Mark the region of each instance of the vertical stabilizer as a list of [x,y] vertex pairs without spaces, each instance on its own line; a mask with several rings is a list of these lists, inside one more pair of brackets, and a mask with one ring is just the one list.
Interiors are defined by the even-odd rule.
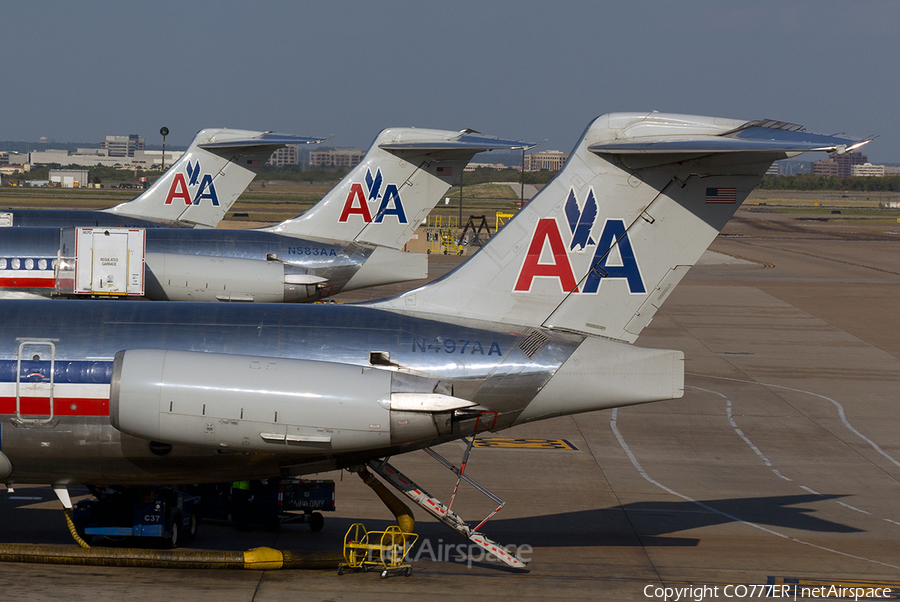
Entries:
[[781,122],[736,120],[686,115],[619,113],[598,117],[588,127],[562,171],[472,258],[439,280],[376,305],[397,310],[453,315],[524,325],[552,327],[632,342],[649,322],[658,307],[705,250],[774,160],[811,150],[847,150],[857,141],[806,133],[800,127]]
[[527,143],[487,137],[468,130],[461,132],[411,128],[391,128],[382,131],[376,138],[362,161],[333,189],[320,202],[303,214],[266,230],[286,235],[362,242],[399,249],[406,243],[431,210],[457,179],[468,162],[478,152],[501,149],[511,150],[531,147]]
[[105,210],[109,213],[159,222],[165,225],[196,227],[215,227],[251,182],[260,168],[274,151],[288,144],[320,143],[324,138],[310,138],[262,132],[227,129],[204,129],[198,133],[185,153],[148,189],[135,199]]

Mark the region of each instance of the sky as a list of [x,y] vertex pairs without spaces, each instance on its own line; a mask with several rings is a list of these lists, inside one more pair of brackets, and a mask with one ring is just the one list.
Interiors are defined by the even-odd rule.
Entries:
[[591,119],[615,111],[659,111],[747,119],[775,119],[801,124],[817,134],[879,135],[865,150],[872,163],[900,162],[900,81],[898,32],[900,3],[892,0],[850,2],[829,0],[601,1],[536,0],[305,1],[160,0],[153,2],[35,0],[6,4],[0,14],[0,55],[5,63],[0,88],[0,140],[37,141],[42,135],[60,142],[98,142],[108,135],[140,134],[150,144],[161,144],[160,126],[169,127],[168,145],[187,146],[197,130],[213,126],[332,137],[328,146],[366,148],[382,128],[411,126],[454,130],[472,128],[492,136],[545,142],[538,149],[570,151]]

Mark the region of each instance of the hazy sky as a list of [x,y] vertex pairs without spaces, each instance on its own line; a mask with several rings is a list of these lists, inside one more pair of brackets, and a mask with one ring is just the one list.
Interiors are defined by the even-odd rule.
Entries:
[[900,1],[767,0],[690,2],[523,0],[329,2],[283,1],[51,1],[7,2],[0,13],[0,48],[4,66],[0,89],[0,140],[37,140],[42,136],[73,142],[98,142],[106,135],[140,134],[151,144],[160,144],[159,127],[170,128],[169,144],[187,145],[199,128],[223,126],[310,135],[335,135],[328,145],[367,147],[378,131],[391,125],[454,129],[473,128],[490,135],[546,142],[540,148],[569,151],[591,118],[607,112],[656,110],[748,119],[771,118],[803,124],[813,132],[881,136],[865,149],[874,162],[900,162],[900,67]]

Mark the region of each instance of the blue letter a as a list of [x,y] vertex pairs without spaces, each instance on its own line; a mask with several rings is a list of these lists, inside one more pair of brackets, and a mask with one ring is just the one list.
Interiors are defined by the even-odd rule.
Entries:
[[[217,196],[212,177],[210,174],[205,174],[201,182],[197,195],[193,201],[193,205],[199,205],[201,200],[206,199],[210,199],[213,206],[219,206],[219,202]],[[199,162],[198,164],[198,170],[199,168]]]
[[[385,189],[383,198],[377,213],[373,221],[376,223],[381,223],[386,215],[396,215],[400,224],[408,224],[396,184],[388,184]],[[393,201],[393,207],[388,206]]]
[[[583,292],[588,293],[597,293],[602,279],[615,278],[626,278],[630,293],[645,293],[646,291],[623,220],[611,219],[606,221],[596,249],[592,264]],[[606,266],[613,245],[617,247],[622,262],[622,266]]]

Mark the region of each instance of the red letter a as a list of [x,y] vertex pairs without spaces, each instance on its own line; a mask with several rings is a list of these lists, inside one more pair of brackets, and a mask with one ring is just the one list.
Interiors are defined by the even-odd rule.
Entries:
[[[541,218],[538,223],[519,275],[514,291],[525,292],[530,291],[534,277],[554,277],[559,279],[563,293],[577,292],[577,286],[574,276],[556,220],[552,218]],[[554,263],[540,263],[541,254],[548,239]]]
[[[342,213],[339,219],[341,223],[347,222],[349,214],[357,214],[362,216],[365,223],[371,223],[371,217],[362,187],[361,183],[355,183],[351,185],[351,190],[345,202]],[[354,206],[354,201],[358,201],[358,205]]]
[[174,177],[174,179],[167,196],[165,203],[167,205],[171,204],[174,198],[182,198],[187,206],[192,204],[184,174],[178,172]]

